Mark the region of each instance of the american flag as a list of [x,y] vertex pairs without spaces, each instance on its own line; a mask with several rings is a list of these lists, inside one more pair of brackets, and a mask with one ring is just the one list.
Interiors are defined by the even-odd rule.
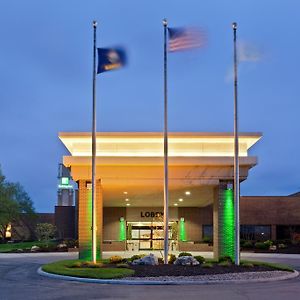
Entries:
[[172,52],[186,50],[195,48],[199,48],[205,46],[206,42],[206,35],[204,31],[197,28],[168,28],[169,36],[169,52]]

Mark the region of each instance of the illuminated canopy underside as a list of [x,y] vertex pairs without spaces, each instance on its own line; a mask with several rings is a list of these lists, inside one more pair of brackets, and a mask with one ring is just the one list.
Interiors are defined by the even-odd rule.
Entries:
[[[162,206],[163,194],[163,136],[159,133],[102,133],[97,135],[97,144],[96,175],[101,181],[103,192],[104,206],[126,206],[125,198],[129,198],[130,206]],[[233,135],[228,133],[170,133],[169,142],[169,175],[170,205],[172,206],[176,203],[180,206],[206,206],[213,202],[213,187],[219,184],[219,180],[233,180]],[[64,156],[63,160],[64,166],[71,167],[74,180],[91,180],[91,133],[60,133],[59,137],[71,154],[71,156]],[[257,164],[257,158],[253,156],[248,156],[248,151],[262,136],[258,133],[240,134],[240,152],[241,180],[247,179],[248,170]],[[191,194],[188,198],[183,194],[186,190],[190,190]],[[184,201],[179,204],[178,199],[183,197]],[[122,193],[125,191],[129,192],[126,196]]]
[[[97,133],[97,156],[112,157],[159,157],[163,156],[163,135],[159,133]],[[232,134],[226,133],[169,133],[169,156],[184,157],[214,157],[218,156],[227,157],[233,156],[234,152],[234,142]],[[91,133],[60,133],[59,137],[72,156],[91,156]],[[246,134],[240,134],[239,144],[240,150],[240,156],[247,156],[249,148],[257,142],[261,138],[261,134],[257,133],[248,133]]]

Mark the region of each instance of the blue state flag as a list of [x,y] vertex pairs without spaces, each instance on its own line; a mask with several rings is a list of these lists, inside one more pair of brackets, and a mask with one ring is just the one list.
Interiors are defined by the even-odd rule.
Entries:
[[112,70],[114,70],[120,68],[126,64],[126,53],[124,49],[120,48],[98,48],[98,65],[97,74]]

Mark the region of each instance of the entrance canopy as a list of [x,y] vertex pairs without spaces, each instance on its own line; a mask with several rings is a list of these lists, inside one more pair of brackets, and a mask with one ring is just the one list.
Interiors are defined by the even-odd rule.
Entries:
[[[163,202],[163,133],[128,133],[110,132],[97,134],[97,142],[96,177],[100,179],[103,190],[104,206],[119,207],[145,207],[154,206],[161,207]],[[170,206],[201,207],[211,204],[213,200],[214,187],[219,184],[220,180],[233,180],[233,166],[234,144],[233,134],[229,133],[169,133],[169,174]],[[63,157],[64,166],[71,167],[71,172],[74,180],[91,180],[91,133],[69,132],[64,132],[59,134],[60,139],[72,155]],[[257,158],[249,155],[249,150],[261,137],[261,133],[242,133],[239,138],[240,156],[240,172],[241,180],[245,180],[248,175],[248,170],[257,164]]]

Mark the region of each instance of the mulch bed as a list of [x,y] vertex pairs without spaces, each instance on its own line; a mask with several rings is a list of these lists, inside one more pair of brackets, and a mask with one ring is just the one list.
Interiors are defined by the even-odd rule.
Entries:
[[232,266],[227,267],[215,265],[211,268],[204,268],[200,265],[195,266],[191,266],[171,265],[173,264],[165,265],[161,264],[156,266],[146,265],[136,265],[129,267],[135,271],[134,275],[131,277],[147,277],[170,276],[190,276],[205,275],[220,274],[231,273],[252,272],[273,271],[274,269],[269,267],[263,266],[259,266],[247,267],[231,265]]

